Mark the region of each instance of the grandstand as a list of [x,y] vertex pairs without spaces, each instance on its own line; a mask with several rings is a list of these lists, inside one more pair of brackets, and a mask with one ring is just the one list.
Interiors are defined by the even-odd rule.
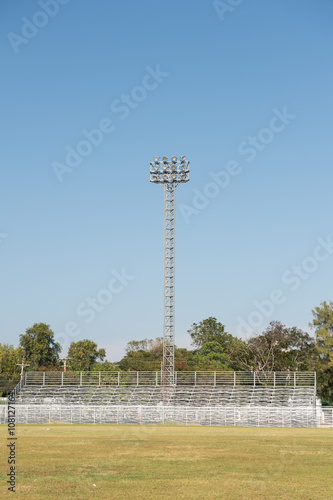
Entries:
[[169,406],[213,407],[220,406],[230,407],[241,406],[299,407],[300,406],[315,406],[316,389],[314,373],[296,372],[255,373],[247,372],[179,372],[176,376],[176,385],[167,388],[162,386],[160,372],[27,372],[17,391],[16,404],[81,405],[95,405],[111,406],[115,405],[148,406],[160,405]]
[[312,372],[179,372],[175,374],[175,385],[171,387],[161,386],[161,372],[26,372],[23,379],[14,390],[16,409],[19,420],[26,423],[59,421],[63,422],[106,423],[159,423],[172,422],[195,423],[214,425],[249,425],[316,426],[316,375]]
[[275,387],[209,386],[179,386],[172,387],[166,392],[159,386],[115,386],[103,387],[81,386],[24,386],[18,394],[16,404],[29,404],[98,405],[130,405],[134,406],[141,405],[159,405],[162,401],[165,406],[195,406],[199,407],[206,406],[226,406],[230,407],[239,406],[268,406],[275,407],[288,406],[314,406],[315,395],[312,387]]

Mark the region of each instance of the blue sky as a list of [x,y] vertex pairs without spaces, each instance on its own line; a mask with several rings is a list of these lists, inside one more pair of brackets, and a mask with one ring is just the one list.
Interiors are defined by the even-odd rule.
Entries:
[[179,1],[39,0],[2,0],[0,20],[2,73],[1,112],[1,182],[0,243],[1,291],[0,341],[18,345],[19,335],[37,321],[50,324],[65,353],[70,342],[87,338],[106,348],[109,360],[120,360],[129,340],[162,336],[163,262],[163,188],[149,183],[149,161],[156,155],[186,155],[191,163],[191,180],[176,191],[176,345],[190,347],[187,331],[193,323],[214,315],[233,335],[246,336],[260,332],[273,320],[308,330],[312,309],[332,297],[331,282],[333,263],[331,212],[332,174],[333,3],[329,0],[271,0]]

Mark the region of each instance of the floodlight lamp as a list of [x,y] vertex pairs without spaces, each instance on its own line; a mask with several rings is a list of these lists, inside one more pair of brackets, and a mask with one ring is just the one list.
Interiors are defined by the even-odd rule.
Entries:
[[154,162],[158,162],[159,161],[159,157],[154,156],[156,157],[153,158]]
[[171,159],[173,162],[177,162],[177,157],[176,156],[172,156]]
[[168,174],[164,174],[163,177],[164,180],[167,181],[169,180],[169,175]]
[[153,175],[153,180],[155,181],[159,181],[160,180],[158,175]]
[[162,157],[163,162],[167,162],[168,160],[169,159],[165,156]]
[[181,175],[181,180],[185,180],[186,178],[186,174],[184,171]]
[[184,161],[186,160],[186,156],[181,156],[181,160]]
[[154,164],[153,167],[153,169],[157,172],[159,168],[159,164]]
[[172,181],[176,181],[177,180],[177,176],[174,172],[172,175],[171,173],[171,179]]

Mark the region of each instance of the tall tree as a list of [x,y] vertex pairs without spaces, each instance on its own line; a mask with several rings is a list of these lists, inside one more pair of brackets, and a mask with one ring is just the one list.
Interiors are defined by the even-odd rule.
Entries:
[[227,348],[233,343],[234,337],[226,332],[225,331],[225,326],[221,323],[217,321],[215,317],[210,317],[197,324],[194,323],[188,331],[192,339],[192,343],[195,347],[200,348],[207,342],[215,342],[219,343],[223,347]]
[[135,340],[127,342],[127,346],[125,350],[127,354],[130,354],[135,352],[144,351],[149,351],[159,355],[163,350],[163,337],[159,337],[155,339],[145,339],[137,341]]
[[[119,369],[126,371],[160,371],[163,358],[163,337],[159,337],[155,339],[147,339],[136,341],[131,341],[127,343],[126,354],[119,363]],[[175,371],[185,371],[196,368],[193,362],[193,351],[189,351],[184,348],[179,348],[175,345]]]
[[199,349],[195,351],[193,358],[194,365],[192,369],[199,369],[234,370],[241,369],[238,358],[234,354],[240,351],[243,341],[225,331],[225,326],[214,317],[210,317],[197,324],[194,323],[188,331],[192,339],[192,344]]
[[149,371],[160,370],[163,352],[163,339],[159,337],[155,339],[144,339],[138,341],[134,340],[127,343],[126,354],[119,363],[119,369],[126,371]]
[[312,322],[309,326],[315,329],[316,341],[320,357],[326,368],[333,366],[333,301],[328,302],[324,301],[312,311],[314,317]]
[[231,370],[231,361],[229,355],[225,351],[223,347],[219,342],[215,341],[208,341],[203,344],[195,353],[193,356],[193,361],[195,364],[195,369],[199,371],[201,370],[203,371],[207,370],[222,371]]
[[20,367],[16,364],[21,362],[23,355],[23,351],[21,347],[15,348],[11,345],[7,344],[0,344],[0,393],[7,395],[15,386],[18,382],[20,378]]
[[251,338],[246,342],[241,345],[238,351],[234,353],[243,369],[249,369],[252,371],[265,371],[270,373],[274,371],[282,371],[313,370],[315,365],[316,355],[315,341],[307,333],[295,327],[288,328],[279,322],[271,322],[267,328],[262,334]]
[[96,343],[90,340],[85,339],[80,341],[71,343],[69,348],[68,355],[69,359],[70,357],[69,365],[72,371],[83,371],[89,369],[93,369],[93,365],[95,364],[98,359],[102,361],[106,358],[106,353],[104,348],[100,349],[96,348],[98,347]]
[[333,301],[328,302],[324,301],[312,311],[313,315],[313,320],[310,326],[315,330],[316,342],[319,355],[318,357],[317,370],[317,381],[319,393],[333,405]]
[[16,365],[22,361],[23,353],[23,349],[20,347],[16,348],[12,345],[8,344],[0,344],[0,373],[8,377],[12,377],[12,376],[20,373],[20,367]]
[[60,344],[54,341],[54,333],[50,328],[50,326],[44,323],[35,323],[32,327],[27,329],[25,334],[20,334],[20,345],[24,351],[25,355],[25,361],[30,364],[30,370],[36,370],[41,366],[55,365],[58,361],[61,348]]

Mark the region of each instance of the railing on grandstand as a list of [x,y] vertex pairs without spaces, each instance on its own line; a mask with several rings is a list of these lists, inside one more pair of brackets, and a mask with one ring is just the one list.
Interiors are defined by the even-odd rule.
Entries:
[[[187,372],[175,372],[175,385],[183,385],[220,386],[224,385],[237,386],[266,386],[275,387],[282,386],[297,387],[301,386],[312,387],[316,387],[316,376],[315,372],[237,372],[227,371],[195,372],[189,371]],[[133,372],[90,372],[86,371],[78,372],[51,372],[53,371],[45,372],[27,371],[24,380],[24,385],[29,386],[39,385],[68,386],[126,386],[130,385],[143,386],[161,386],[161,371]]]
[[[11,392],[10,394],[11,398],[15,400],[17,395],[20,391],[23,385],[24,385],[24,381],[25,380],[21,379],[20,380],[15,387]],[[7,398],[6,399],[7,401]]]

